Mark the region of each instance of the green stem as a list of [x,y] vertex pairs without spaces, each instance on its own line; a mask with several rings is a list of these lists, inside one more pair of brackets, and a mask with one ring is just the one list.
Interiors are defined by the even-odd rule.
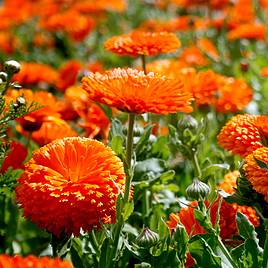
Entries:
[[228,260],[234,268],[239,268],[239,267],[233,259],[232,257],[226,248],[222,241],[220,237],[218,235],[218,244],[223,253]]
[[148,216],[150,208],[150,194],[151,194],[149,190],[147,189],[145,189],[143,193],[143,197],[142,212],[144,220],[144,224],[147,225],[148,225],[147,220],[148,222]]
[[135,120],[135,114],[131,113],[129,113],[128,132],[127,138],[126,153],[126,160],[128,169],[128,173],[126,179],[125,189],[124,196],[124,204],[126,204],[128,202],[129,198],[131,185],[132,177],[132,170],[131,163],[133,147],[134,124]]
[[265,268],[267,268],[268,266],[268,224],[267,220],[268,222],[267,218],[264,223],[265,223],[266,237],[264,246],[263,259],[263,263],[262,267]]
[[96,253],[99,257],[100,252],[99,245],[95,235],[94,228],[89,234],[89,236],[92,246],[96,252]]
[[146,65],[146,56],[145,55],[141,55],[142,65],[142,69],[143,67],[144,74],[147,74]]
[[199,164],[197,155],[197,151],[194,151],[192,154],[192,159],[194,166],[195,172],[198,179],[201,179],[202,178],[202,174]]

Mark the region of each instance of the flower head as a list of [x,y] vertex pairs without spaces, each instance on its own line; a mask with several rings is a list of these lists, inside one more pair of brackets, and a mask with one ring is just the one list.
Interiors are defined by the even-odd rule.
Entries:
[[0,255],[0,268],[57,268],[70,268],[74,267],[68,262],[62,260],[58,258],[53,259],[48,257],[38,257],[31,255],[24,257],[18,255],[14,256],[9,256],[5,254],[1,254],[3,255]]
[[83,89],[87,91],[91,100],[105,104],[123,111],[141,114],[147,112],[159,114],[165,114],[179,112],[191,112],[192,110],[190,103],[192,99],[190,93],[184,90],[184,85],[180,79],[171,79],[152,73],[145,75],[144,72],[133,69],[121,69],[119,68],[108,71],[104,74],[96,73],[95,74],[91,73],[89,76],[82,79]]
[[132,31],[134,32],[113,37],[107,40],[104,45],[106,49],[114,53],[122,55],[128,55],[132,56],[145,55],[149,56],[166,53],[171,53],[176,51],[180,46],[180,42],[176,35],[172,33],[164,32],[154,32]]
[[34,152],[31,160],[25,166],[25,171],[18,180],[19,184],[16,190],[17,200],[24,211],[24,216],[40,226],[58,236],[64,233],[79,236],[81,227],[84,231],[89,231],[94,227],[99,228],[101,222],[105,224],[110,223],[114,223],[116,215],[116,200],[120,190],[124,190],[125,175],[122,162],[114,153],[112,150],[100,142],[85,138],[73,137],[54,141]]
[[14,81],[16,81],[20,84],[24,86],[34,85],[38,85],[40,83],[46,83],[50,85],[54,85],[56,82],[58,78],[58,73],[51,67],[49,65],[30,62],[26,62],[22,63],[20,72],[13,77]]
[[260,131],[263,127],[260,123],[258,124],[256,120],[257,116],[250,115],[244,114],[246,115],[239,115],[235,116],[222,128],[220,133],[218,136],[218,142],[223,148],[241,156],[244,157],[251,153],[258,148],[263,147],[262,143],[262,139]]
[[243,166],[246,176],[248,180],[252,185],[254,190],[259,193],[263,195],[266,201],[268,202],[268,171],[257,162],[258,160],[262,162],[264,167],[268,165],[268,149],[267,147],[263,147],[256,150],[251,154],[246,157],[244,166]]

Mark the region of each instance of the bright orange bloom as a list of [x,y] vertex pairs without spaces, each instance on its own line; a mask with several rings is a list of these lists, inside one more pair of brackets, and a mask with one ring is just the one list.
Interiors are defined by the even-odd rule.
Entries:
[[176,35],[172,33],[164,32],[154,32],[132,31],[134,32],[113,37],[109,39],[105,42],[104,46],[107,50],[120,55],[128,55],[133,56],[144,55],[151,56],[159,54],[175,52],[180,46],[180,42]]
[[9,90],[6,95],[7,104],[11,101],[15,102],[17,97],[22,96],[24,97],[28,104],[30,104],[33,102],[37,103],[37,105],[42,106],[37,110],[32,112],[22,117],[17,119],[17,120],[21,125],[25,131],[30,131],[30,132],[38,130],[41,126],[48,116],[60,117],[60,114],[58,112],[59,107],[56,98],[50,93],[46,91],[34,91],[27,89],[23,89],[19,90]]
[[[218,142],[223,148],[241,156],[244,157],[256,150],[258,148],[263,147],[262,143],[262,139],[268,139],[267,133],[267,127],[261,123],[265,120],[266,116],[256,116],[250,115],[244,114],[246,115],[239,115],[235,116],[222,128],[220,133],[218,136]],[[263,131],[264,128],[266,131]]]
[[216,47],[215,46],[212,41],[206,38],[201,38],[197,40],[197,45],[201,50],[212,58],[216,61],[219,60],[219,54]]
[[253,91],[251,87],[242,79],[235,79],[231,77],[219,77],[218,86],[218,90],[213,102],[213,104],[218,112],[224,112],[222,113],[231,112],[235,113],[235,112],[243,110],[248,104],[252,99],[253,95]]
[[0,173],[4,173],[10,167],[12,167],[12,169],[19,169],[23,167],[22,162],[26,159],[27,155],[27,149],[21,144],[17,142],[13,141],[12,142],[9,148],[9,151],[2,164]]
[[126,1],[124,0],[111,0],[107,2],[106,0],[97,0],[99,1],[91,0],[81,0],[74,4],[73,9],[74,9],[82,13],[97,13],[105,11],[122,12],[126,10]]
[[100,136],[105,140],[107,140],[109,132],[110,122],[109,118],[108,118],[104,112],[98,105],[93,104],[87,109],[87,113],[82,116],[82,121],[79,125],[86,130],[86,137],[93,138]]
[[41,27],[45,28],[46,30],[54,32],[55,31],[61,31],[65,32],[75,41],[82,41],[92,30],[95,24],[94,20],[91,17],[83,15],[76,11],[72,9],[71,9],[64,12],[57,13],[51,16],[47,17],[44,18],[41,22]]
[[257,24],[247,23],[249,24],[244,24],[240,25],[234,29],[228,32],[228,36],[227,36],[229,40],[233,40],[245,38],[246,39],[252,39],[263,40],[265,39],[266,31],[266,26],[263,24]]
[[16,50],[14,49],[18,48],[19,42],[18,38],[9,32],[0,32],[0,51],[5,53],[6,54],[11,54]]
[[59,74],[58,81],[56,85],[57,89],[58,89],[61,91],[65,91],[68,87],[72,86],[76,83],[78,74],[82,66],[82,64],[76,60],[70,60],[66,62],[65,62],[63,66],[59,69]]
[[185,62],[174,59],[163,59],[159,60],[156,60],[147,64],[146,67],[147,71],[156,73],[167,76],[167,77],[175,79],[176,78],[177,78],[182,69],[188,67],[188,66]]
[[199,48],[195,46],[190,46],[192,47],[188,47],[183,50],[179,58],[181,60],[192,66],[204,66],[208,65],[208,61],[203,55]]
[[[230,207],[229,211],[233,211],[236,213],[232,213],[230,214],[235,214],[238,212],[237,211],[246,215],[249,220],[255,227],[259,225],[259,218],[256,213],[256,212],[252,207],[246,206],[241,206],[235,203],[230,204],[224,206],[228,207]],[[224,177],[224,181],[219,184],[218,188],[221,189],[230,194],[234,194],[235,190],[237,179],[240,175],[239,171],[235,171],[227,173]],[[236,224],[231,225],[234,226],[230,227],[230,222],[228,220],[228,225],[223,229],[230,231],[231,228],[232,229],[233,229],[233,235],[238,233],[237,232],[237,228]],[[220,225],[223,226],[225,219],[223,219],[225,218],[221,219]],[[228,234],[224,233],[223,237],[228,237]],[[234,219],[234,224],[235,222],[235,217]],[[229,230],[228,227],[229,225],[230,229]]]
[[[31,135],[31,139],[39,145],[42,146],[47,144],[57,139],[61,139],[67,137],[72,137],[77,136],[77,134],[70,126],[66,121],[57,117],[51,116],[49,116],[45,118],[45,119],[42,123],[41,127],[37,130],[32,133]],[[29,133],[24,130],[21,126],[17,126],[16,130],[27,137],[29,136]]]
[[75,137],[55,141],[45,146],[34,152],[32,158],[25,166],[25,171],[18,180],[19,185],[16,189],[17,199],[20,205],[24,210],[24,216],[59,237],[63,233],[79,236],[81,227],[84,231],[90,231],[95,227],[100,228],[101,223],[108,224],[115,222],[116,214],[116,200],[120,190],[124,190],[125,177],[123,165],[121,161],[110,148],[98,141],[85,138]]
[[89,76],[82,79],[83,89],[87,91],[90,98],[94,101],[99,102],[126,112],[140,114],[148,112],[159,114],[166,114],[178,112],[191,112],[192,110],[190,103],[192,99],[190,93],[184,90],[184,86],[181,80],[177,79],[171,79],[152,73],[145,75],[144,72],[133,69],[122,69],[118,68],[104,73],[106,74],[94,73],[96,74],[91,73]]
[[24,257],[18,255],[14,256],[10,256],[3,254],[1,255],[0,256],[0,268],[72,268],[73,266],[67,261],[62,260],[59,258],[54,258],[54,259],[47,257],[38,257],[31,255]]
[[265,77],[268,77],[268,66],[267,66],[261,69],[261,75]]
[[266,201],[268,202],[268,171],[264,168],[260,167],[255,159],[259,160],[265,164],[268,165],[268,149],[267,147],[263,147],[256,150],[251,154],[246,157],[244,166],[243,166],[246,176],[248,180],[252,185],[254,190],[259,193],[263,195]]
[[21,85],[26,86],[24,87],[31,85],[37,85],[40,83],[46,83],[50,85],[51,85],[55,84],[58,78],[58,74],[56,70],[55,70],[51,67],[49,65],[36,63],[32,62],[25,62],[21,64],[21,68],[20,72],[15,75],[14,75],[13,79],[19,83]]

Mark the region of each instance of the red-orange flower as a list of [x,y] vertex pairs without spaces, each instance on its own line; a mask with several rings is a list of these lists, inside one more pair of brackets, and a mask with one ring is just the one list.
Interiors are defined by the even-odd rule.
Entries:
[[[41,146],[45,145],[57,139],[59,139],[67,137],[72,137],[77,136],[77,134],[70,126],[67,122],[62,119],[59,118],[54,116],[49,116],[44,119],[40,128],[32,133],[31,135],[31,139]],[[29,133],[24,130],[21,126],[17,126],[16,130],[27,137],[29,137]]]
[[76,82],[79,71],[80,70],[82,66],[81,63],[75,60],[71,60],[66,62],[65,63],[59,70],[59,75],[58,80],[56,86],[60,91],[65,91],[68,87],[73,86]]
[[175,52],[180,46],[180,42],[176,35],[172,33],[164,32],[154,32],[132,31],[134,32],[113,37],[109,39],[105,42],[104,47],[108,50],[114,53],[122,55],[138,56],[139,55],[146,55],[150,56],[159,54]]
[[1,254],[0,257],[0,268],[72,268],[73,266],[67,261],[62,260],[58,258],[53,259],[48,257],[38,257],[31,255],[24,257],[18,255],[14,256],[9,256],[5,254]]
[[220,133],[218,136],[218,142],[223,148],[241,156],[244,157],[256,150],[258,148],[263,147],[262,142],[262,138],[267,138],[266,136],[262,137],[263,133],[262,132],[263,125],[257,121],[256,120],[256,116],[250,115],[244,114],[246,115],[238,115],[234,117],[222,128]]
[[258,163],[257,164],[257,160],[259,160],[265,164],[268,165],[268,149],[267,147],[263,147],[256,150],[251,154],[246,157],[245,162],[243,169],[245,170],[246,176],[248,180],[256,191],[257,192],[263,195],[266,201],[268,202],[268,171],[264,168],[260,167]]
[[94,73],[96,74],[91,73],[89,76],[82,79],[83,89],[87,91],[90,97],[93,101],[100,102],[123,111],[141,114],[147,112],[159,114],[165,114],[179,112],[191,112],[192,110],[190,103],[192,99],[190,93],[184,90],[184,87],[182,81],[178,79],[171,79],[152,73],[145,75],[144,72],[133,69],[122,69],[118,68],[104,73],[106,74]]
[[219,77],[218,81],[218,90],[213,101],[212,102],[218,112],[224,112],[222,113],[231,112],[235,113],[235,112],[243,110],[248,104],[252,99],[253,95],[253,91],[251,87],[242,79],[235,79],[231,77],[223,77],[217,76]]
[[24,216],[49,231],[58,236],[63,233],[72,234],[79,236],[81,227],[84,231],[90,231],[95,227],[100,228],[101,223],[108,224],[115,222],[116,214],[116,200],[120,190],[124,190],[125,175],[123,165],[121,161],[110,148],[98,141],[85,138],[75,137],[55,141],[45,146],[34,152],[32,158],[25,166],[25,171],[19,179],[19,185],[16,189],[17,199],[20,205],[24,210]]
[[255,24],[249,23],[247,24],[243,24],[238,26],[234,29],[228,32],[228,39],[230,40],[243,39],[241,38],[249,39],[265,40],[266,30],[266,26],[263,24]]
[[27,155],[27,149],[21,144],[17,142],[13,141],[10,146],[9,149],[9,151],[2,164],[1,168],[1,172],[4,173],[10,167],[14,168],[12,169],[17,169],[22,168],[23,165],[22,164],[25,159]]
[[71,9],[64,12],[57,13],[43,19],[41,23],[41,27],[45,28],[45,29],[53,32],[56,31],[61,31],[65,32],[75,41],[80,41],[84,39],[92,30],[94,26],[95,22],[94,21],[91,17],[81,14],[75,10]]
[[188,47],[183,50],[179,58],[181,60],[192,66],[204,66],[208,65],[208,61],[203,55],[199,48],[195,46],[190,46],[192,47]]
[[58,78],[58,73],[51,67],[49,65],[30,62],[25,62],[21,64],[21,68],[20,72],[13,76],[15,82],[16,81],[21,85],[26,86],[33,85],[37,85],[40,83],[46,83],[50,85],[54,85],[56,82]]
[[22,95],[29,104],[34,102],[41,106],[38,110],[32,112],[22,117],[17,119],[17,120],[21,125],[25,131],[30,131],[30,132],[38,130],[49,115],[50,116],[59,117],[60,115],[58,112],[59,109],[56,98],[50,93],[46,91],[32,91],[28,89],[23,89],[19,90],[9,90],[7,93],[7,104],[11,101],[16,102],[16,98]]
[[197,45],[201,50],[212,58],[216,61],[219,60],[219,56],[220,57],[216,47],[215,46],[212,41],[206,38],[201,38],[197,40]]

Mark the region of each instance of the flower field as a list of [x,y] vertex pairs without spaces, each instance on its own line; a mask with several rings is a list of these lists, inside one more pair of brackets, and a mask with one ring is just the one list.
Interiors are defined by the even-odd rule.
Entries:
[[0,6],[0,251],[0,268],[251,268],[268,268],[268,10],[268,0],[76,0],[3,0]]

